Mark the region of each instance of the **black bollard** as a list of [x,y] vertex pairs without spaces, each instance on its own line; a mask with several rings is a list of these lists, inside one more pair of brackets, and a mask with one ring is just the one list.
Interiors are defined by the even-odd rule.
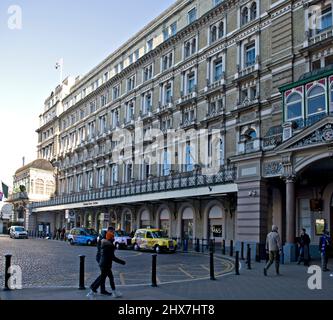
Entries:
[[236,251],[235,267],[235,273],[236,275],[240,275],[239,270],[239,251]]
[[223,238],[222,245],[222,255],[225,255],[226,251],[225,246],[225,241]]
[[10,276],[9,272],[8,272],[11,265],[11,259],[12,255],[8,254],[6,255],[5,256],[5,286],[4,290],[7,291],[11,289],[9,287],[8,284]]
[[233,240],[230,240],[230,255],[232,258],[233,254]]
[[244,260],[244,242],[241,242],[241,260]]
[[81,255],[79,256],[80,260],[80,264],[79,279],[79,290],[83,290],[87,289],[85,287],[85,255]]
[[199,238],[196,238],[196,247],[195,251],[198,252],[200,252],[200,245]]
[[156,269],[157,261],[157,254],[153,254],[152,257],[152,287],[157,287]]
[[217,280],[215,279],[214,264],[214,255],[213,251],[210,251],[210,279],[213,280]]
[[251,251],[250,244],[248,244],[247,247],[247,269],[251,270]]

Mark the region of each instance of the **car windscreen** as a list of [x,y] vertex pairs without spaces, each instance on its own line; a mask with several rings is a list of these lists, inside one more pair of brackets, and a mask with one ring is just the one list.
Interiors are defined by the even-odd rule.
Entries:
[[87,229],[85,230],[88,235],[96,236],[99,234],[93,229]]
[[26,230],[22,227],[17,227],[16,226],[15,231],[20,232],[22,232]]

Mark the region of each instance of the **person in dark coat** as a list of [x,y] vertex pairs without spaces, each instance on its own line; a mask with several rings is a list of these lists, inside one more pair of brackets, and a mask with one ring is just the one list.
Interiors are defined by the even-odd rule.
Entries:
[[309,266],[310,254],[310,248],[309,246],[311,241],[309,236],[306,232],[306,229],[303,228],[301,232],[301,235],[298,241],[299,251],[298,264],[300,264],[302,260],[304,261],[304,265],[307,266]]
[[[116,291],[112,269],[112,261],[124,265],[126,264],[126,262],[118,258],[114,255],[115,247],[113,243],[114,239],[114,231],[108,231],[106,232],[105,239],[101,239],[100,248],[97,253],[96,260],[99,261],[99,265],[101,270],[101,274],[94,282],[90,287],[91,290],[88,294],[88,296],[92,296],[95,292],[96,293],[99,286],[101,287],[101,294],[106,295],[111,295],[116,298],[121,297],[121,293]],[[105,282],[107,277],[109,277],[110,283],[112,290],[112,294],[106,291],[105,286]]]
[[329,271],[328,267],[327,269],[328,261],[328,256],[331,245],[331,239],[328,231],[326,230],[325,230],[323,235],[320,237],[319,246],[319,252],[321,253],[321,257],[322,271]]

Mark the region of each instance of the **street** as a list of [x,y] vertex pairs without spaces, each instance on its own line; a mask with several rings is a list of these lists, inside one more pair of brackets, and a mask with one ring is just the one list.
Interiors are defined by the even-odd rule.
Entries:
[[[12,265],[18,265],[22,270],[23,288],[56,287],[72,287],[78,285],[79,277],[79,255],[86,255],[85,272],[85,279],[86,285],[90,284],[99,274],[99,270],[98,265],[95,259],[96,251],[96,247],[81,246],[79,245],[72,246],[67,242],[53,240],[37,239],[26,239],[15,240],[8,237],[0,237],[0,260],[1,270],[0,274],[1,286],[4,287],[4,270],[5,260],[4,255],[8,253],[12,254]],[[161,284],[186,281],[209,278],[209,257],[205,255],[193,253],[185,253],[177,252],[176,254],[168,253],[163,253],[157,256],[157,282]],[[131,286],[146,285],[151,283],[151,256],[154,252],[137,252],[129,249],[116,251],[116,255],[128,263],[124,266],[114,263],[113,268],[116,285]],[[215,275],[217,276],[231,272],[233,269],[233,264],[230,260],[215,257]]]

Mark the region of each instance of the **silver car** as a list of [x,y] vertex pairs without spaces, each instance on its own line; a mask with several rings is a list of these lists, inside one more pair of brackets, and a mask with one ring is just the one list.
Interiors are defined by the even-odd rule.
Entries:
[[28,233],[25,229],[24,227],[20,226],[13,226],[11,227],[10,228],[10,238],[17,239],[28,239]]

